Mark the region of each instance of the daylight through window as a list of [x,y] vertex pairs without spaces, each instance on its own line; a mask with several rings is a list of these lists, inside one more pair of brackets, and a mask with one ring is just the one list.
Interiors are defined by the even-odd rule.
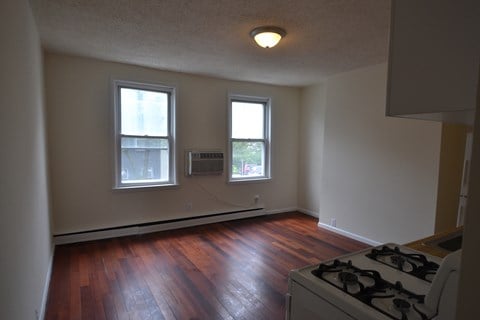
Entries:
[[270,99],[266,98],[262,98],[239,96],[230,96],[229,103],[229,154],[230,166],[229,175],[230,181],[260,180],[270,178]]
[[164,185],[171,185],[175,183],[174,160],[174,103],[175,99],[174,88],[155,85],[141,84],[122,81],[115,81],[115,103],[116,173],[116,188]]

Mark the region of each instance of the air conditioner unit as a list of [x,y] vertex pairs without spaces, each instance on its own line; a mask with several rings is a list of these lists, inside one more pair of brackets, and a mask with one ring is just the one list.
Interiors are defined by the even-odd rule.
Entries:
[[219,175],[223,173],[224,161],[224,156],[223,152],[213,151],[186,151],[186,172],[187,176],[200,175]]

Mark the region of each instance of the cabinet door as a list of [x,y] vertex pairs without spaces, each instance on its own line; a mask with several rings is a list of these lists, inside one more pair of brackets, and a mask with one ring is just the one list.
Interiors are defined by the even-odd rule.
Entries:
[[480,0],[392,0],[392,11],[389,60],[387,115],[409,115],[423,113],[437,113],[475,109],[476,91],[477,86],[480,55]]

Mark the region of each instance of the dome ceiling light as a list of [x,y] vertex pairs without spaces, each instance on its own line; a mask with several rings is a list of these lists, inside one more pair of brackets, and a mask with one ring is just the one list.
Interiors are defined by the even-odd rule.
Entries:
[[286,36],[286,31],[280,27],[270,26],[261,26],[263,27],[258,27],[254,29],[250,32],[250,35],[255,41],[258,45],[264,48],[271,48],[277,45],[282,38]]

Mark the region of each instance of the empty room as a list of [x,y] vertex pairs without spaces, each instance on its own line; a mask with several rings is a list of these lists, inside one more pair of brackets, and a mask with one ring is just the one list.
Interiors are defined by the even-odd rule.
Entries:
[[470,319],[476,308],[474,289],[480,280],[475,271],[478,262],[480,154],[476,109],[479,103],[480,45],[480,5],[475,1],[352,0],[348,1],[304,0],[295,1],[141,0],[136,1],[38,0],[4,0],[0,5],[1,60],[0,117],[3,177],[1,191],[1,319],[286,319],[290,320],[329,319]]

